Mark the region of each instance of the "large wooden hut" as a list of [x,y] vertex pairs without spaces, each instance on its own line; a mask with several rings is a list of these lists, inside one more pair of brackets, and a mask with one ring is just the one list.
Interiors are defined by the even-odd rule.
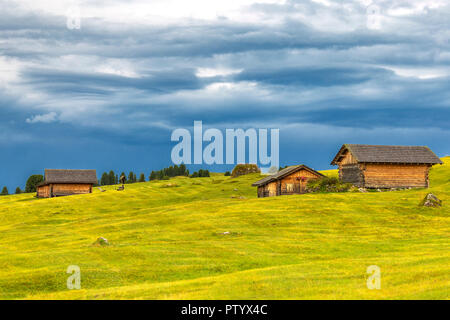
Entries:
[[344,144],[334,158],[331,164],[339,166],[339,177],[344,182],[351,183],[358,187],[373,188],[394,188],[417,187],[429,187],[429,181],[428,174],[430,168],[435,164],[442,164],[442,162],[427,146],[396,146],[376,145]]
[[258,197],[267,197],[283,195],[300,194],[305,192],[307,182],[312,179],[318,179],[324,177],[322,174],[304,165],[296,165],[281,170],[277,173],[264,178],[252,184],[252,186],[257,186]]
[[72,170],[50,169],[45,169],[44,181],[37,186],[37,198],[47,198],[70,195],[92,193],[92,186],[98,182],[96,172],[96,170]]

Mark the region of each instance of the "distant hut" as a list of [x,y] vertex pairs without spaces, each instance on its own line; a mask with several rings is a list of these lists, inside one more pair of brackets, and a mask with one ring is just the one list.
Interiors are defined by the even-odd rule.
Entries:
[[277,173],[262,179],[252,184],[252,186],[257,186],[258,197],[267,197],[283,195],[300,194],[305,193],[307,182],[312,179],[318,179],[324,177],[324,175],[304,165],[297,165],[295,166],[291,166],[282,170]]
[[442,162],[427,146],[397,146],[375,145],[344,144],[334,158],[330,164],[339,166],[339,177],[344,182],[351,183],[358,187],[373,188],[394,188],[417,187],[429,187],[429,179],[428,174],[431,167],[436,164],[442,164]]
[[37,186],[37,198],[49,198],[53,197],[92,193],[92,186],[98,183],[96,172],[96,170],[71,170],[47,169],[45,171],[44,181]]

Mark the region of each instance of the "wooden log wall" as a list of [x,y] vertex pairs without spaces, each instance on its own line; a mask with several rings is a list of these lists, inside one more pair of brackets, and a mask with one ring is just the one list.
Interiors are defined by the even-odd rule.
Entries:
[[90,193],[91,191],[91,185],[89,184],[53,184],[52,188],[52,192],[53,196],[63,195],[78,194],[83,194]]
[[363,164],[364,180],[364,186],[368,188],[418,187],[428,187],[428,172],[430,167],[427,165],[392,164],[391,164]]
[[50,197],[50,189],[49,185],[44,185],[46,186],[41,186],[37,187],[37,197],[40,198],[46,198]]

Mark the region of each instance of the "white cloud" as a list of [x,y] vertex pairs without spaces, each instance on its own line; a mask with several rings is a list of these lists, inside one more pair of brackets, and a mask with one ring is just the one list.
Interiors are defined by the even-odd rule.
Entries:
[[440,68],[419,68],[415,67],[407,68],[402,67],[382,66],[386,69],[393,71],[397,75],[403,77],[410,77],[419,79],[424,80],[437,78],[444,77],[448,76],[450,74],[449,70],[444,69]]
[[39,115],[32,116],[31,118],[26,119],[26,122],[31,124],[34,123],[49,123],[56,122],[58,119],[57,114],[54,112],[50,112],[50,113]]
[[237,74],[243,71],[243,69],[236,69],[216,68],[198,68],[196,74],[197,77],[211,77],[222,76],[226,76],[234,74]]

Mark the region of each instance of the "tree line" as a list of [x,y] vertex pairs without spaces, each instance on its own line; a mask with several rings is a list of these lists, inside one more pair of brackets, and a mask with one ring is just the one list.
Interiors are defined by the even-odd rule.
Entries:
[[116,174],[112,169],[109,173],[105,172],[103,173],[99,182],[99,185],[110,185],[119,184],[120,182],[120,177],[125,177],[125,183],[127,184],[139,182],[144,182],[146,181],[144,172],[140,174],[139,179],[137,179],[137,175],[132,171],[131,170],[127,176],[123,171],[120,175]]
[[[194,178],[201,177],[210,177],[210,171],[201,169],[191,174],[184,164],[171,166],[157,171],[151,171],[148,181],[161,180],[167,180],[172,177],[183,176]],[[136,174],[131,170],[127,176],[124,171],[119,175],[112,170],[108,172],[104,172],[99,180],[97,185],[112,185],[119,184],[121,175],[125,177],[125,183],[146,182],[146,178],[144,173],[140,173],[139,180]],[[44,181],[43,175],[32,175],[26,180],[26,185],[24,191],[20,187],[16,187],[15,194],[28,193],[36,192],[37,186],[40,183]],[[6,186],[1,191],[0,195],[9,195],[9,192]],[[229,176],[231,172],[227,171],[224,176]]]
[[165,168],[161,170],[156,171],[152,171],[149,177],[149,181],[158,180],[167,180],[171,177],[182,176],[189,176],[189,171],[184,164],[179,165],[181,166],[176,165]]

